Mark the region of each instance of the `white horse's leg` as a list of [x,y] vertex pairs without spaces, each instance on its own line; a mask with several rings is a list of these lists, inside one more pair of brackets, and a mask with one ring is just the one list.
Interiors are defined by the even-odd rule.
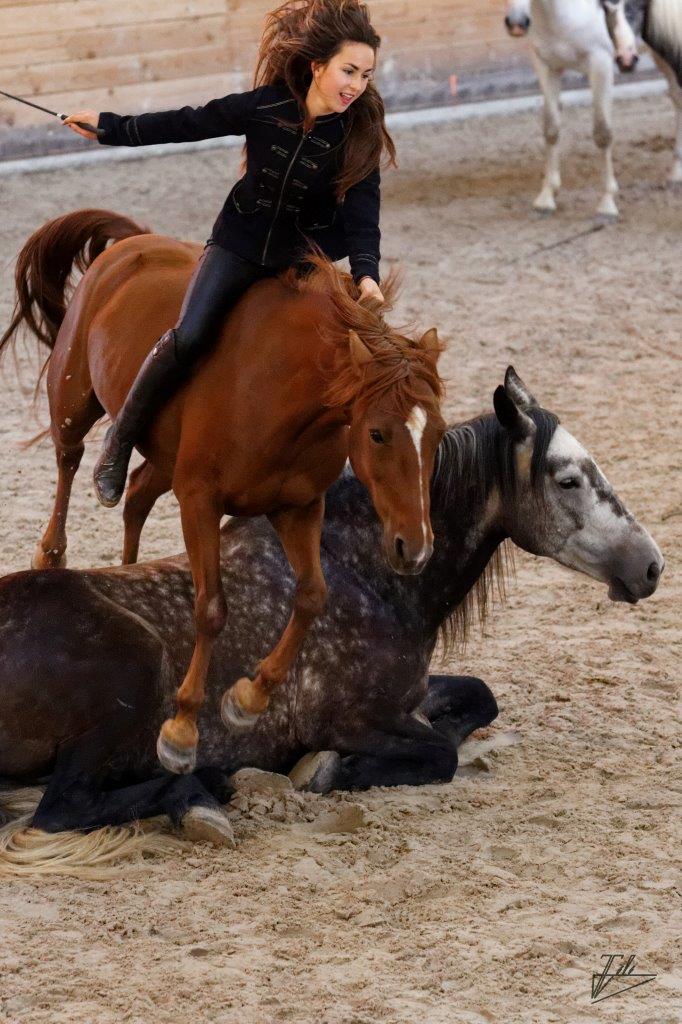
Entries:
[[670,96],[676,111],[676,132],[673,164],[668,179],[671,184],[682,184],[682,89],[673,70],[667,62],[655,52],[651,51],[653,57],[659,68],[668,80]]
[[682,89],[676,79],[670,90],[672,98],[676,108],[676,135],[673,165],[668,178],[669,184],[682,185]]
[[612,56],[605,51],[599,50],[591,54],[589,60],[589,78],[593,94],[594,114],[594,124],[593,128],[594,140],[603,156],[604,193],[597,209],[597,215],[604,218],[617,218],[619,212],[614,198],[618,191],[618,185],[614,175],[612,155],[612,98],[614,79]]
[[546,146],[546,155],[545,172],[541,190],[533,204],[535,210],[545,213],[556,211],[555,194],[561,186],[559,162],[559,140],[561,117],[560,106],[561,74],[549,68],[539,57],[535,56],[534,61],[544,100],[543,117],[543,130]]

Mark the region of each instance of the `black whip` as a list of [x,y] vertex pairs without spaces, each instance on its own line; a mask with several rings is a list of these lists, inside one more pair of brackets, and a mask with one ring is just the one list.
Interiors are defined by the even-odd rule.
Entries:
[[[67,118],[68,114],[59,113],[49,109],[34,102],[30,101],[0,90],[0,95],[4,96],[12,100],[19,102],[56,117],[63,121]],[[74,122],[77,126],[84,130],[92,132],[99,138],[105,134],[103,129],[94,127],[95,126],[82,122]]]

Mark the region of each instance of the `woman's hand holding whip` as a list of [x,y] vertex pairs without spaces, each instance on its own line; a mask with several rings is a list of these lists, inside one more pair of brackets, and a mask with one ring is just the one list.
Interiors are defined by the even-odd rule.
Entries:
[[84,110],[70,115],[63,120],[63,124],[68,126],[74,132],[86,138],[96,141],[98,137],[96,133],[88,130],[82,127],[87,124],[96,130],[99,125],[99,113],[89,110]]

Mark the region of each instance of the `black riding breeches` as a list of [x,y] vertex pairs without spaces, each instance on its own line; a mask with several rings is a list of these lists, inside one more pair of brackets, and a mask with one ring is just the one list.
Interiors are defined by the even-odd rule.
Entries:
[[215,338],[223,318],[245,292],[251,284],[265,277],[273,276],[276,271],[248,261],[210,241],[205,248],[188,286],[175,330],[177,359],[182,363],[190,365],[203,353]]

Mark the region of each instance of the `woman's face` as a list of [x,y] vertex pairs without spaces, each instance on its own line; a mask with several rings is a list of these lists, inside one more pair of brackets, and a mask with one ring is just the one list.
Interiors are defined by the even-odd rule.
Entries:
[[365,90],[374,73],[375,53],[371,47],[363,43],[345,42],[338,53],[325,64],[313,64],[313,82],[321,99],[331,112],[340,112],[348,108]]

